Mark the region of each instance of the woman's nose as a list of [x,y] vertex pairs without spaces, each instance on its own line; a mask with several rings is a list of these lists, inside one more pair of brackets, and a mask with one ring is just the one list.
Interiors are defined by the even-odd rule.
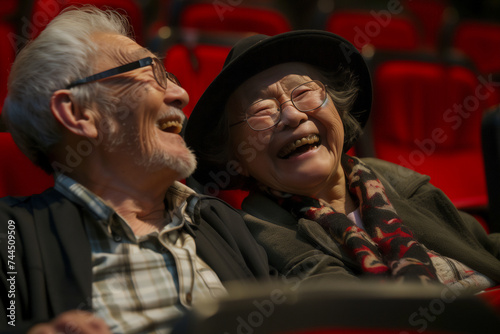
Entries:
[[164,94],[164,102],[169,105],[173,105],[181,109],[187,105],[189,101],[189,96],[186,90],[172,82],[170,80]]
[[287,126],[292,127],[296,127],[300,124],[308,119],[308,117],[306,113],[302,112],[295,107],[291,102],[292,101],[287,101],[281,106],[282,110],[281,113],[281,118],[280,123]]

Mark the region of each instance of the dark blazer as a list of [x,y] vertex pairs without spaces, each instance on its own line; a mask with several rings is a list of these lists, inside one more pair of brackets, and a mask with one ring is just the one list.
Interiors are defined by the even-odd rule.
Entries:
[[[7,197],[0,200],[0,253],[1,273],[0,296],[1,300],[0,317],[0,329],[15,329],[8,325],[7,308],[11,302],[9,295],[12,289],[8,277],[15,277],[15,314],[16,332],[23,325],[30,325],[35,322],[46,321],[65,311],[75,309],[92,310],[92,283],[91,250],[84,226],[84,222],[96,219],[86,209],[70,201],[52,187],[40,195],[19,198]],[[255,241],[249,232],[238,212],[219,199],[201,195],[193,216],[194,224],[184,227],[196,239],[197,253],[217,274],[223,283],[235,280],[246,280],[269,279],[269,270],[265,252]],[[10,245],[15,240],[15,253],[8,252],[9,234],[16,237],[10,236]],[[15,234],[9,231],[9,225],[11,230],[15,227]],[[15,267],[9,267],[13,262]]]

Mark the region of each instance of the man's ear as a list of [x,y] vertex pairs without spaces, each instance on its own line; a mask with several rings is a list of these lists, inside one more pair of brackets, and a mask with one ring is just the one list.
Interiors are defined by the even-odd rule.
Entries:
[[70,90],[58,90],[51,96],[51,105],[50,105],[52,113],[57,120],[67,129],[73,133],[82,136],[90,138],[97,138],[98,134],[96,126],[96,121],[94,113],[91,110],[82,108],[78,106],[74,103]]

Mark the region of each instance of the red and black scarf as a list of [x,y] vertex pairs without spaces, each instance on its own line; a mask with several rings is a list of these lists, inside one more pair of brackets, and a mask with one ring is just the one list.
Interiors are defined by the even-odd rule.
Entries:
[[384,187],[372,170],[357,158],[344,155],[341,162],[347,179],[349,191],[353,197],[358,199],[361,217],[365,229],[360,228],[344,214],[337,212],[329,206],[321,203],[317,199],[295,195],[282,197],[271,191],[278,203],[291,212],[298,218],[306,218],[314,221],[321,225],[327,233],[353,255],[366,275],[392,277],[399,280],[438,281],[436,271],[426,250],[413,236],[412,232],[404,225],[386,195]]

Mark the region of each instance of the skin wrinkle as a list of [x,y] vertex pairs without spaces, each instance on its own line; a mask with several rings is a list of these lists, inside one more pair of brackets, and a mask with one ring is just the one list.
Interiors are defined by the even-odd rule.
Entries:
[[[251,130],[246,123],[233,127],[230,132],[233,145],[232,149],[242,167],[244,173],[251,175],[259,182],[273,189],[290,193],[315,197],[323,199],[340,212],[350,212],[354,210],[355,206],[350,196],[346,192],[344,172],[340,165],[344,136],[342,121],[331,99],[328,99],[326,105],[316,110],[305,113],[299,111],[290,103],[286,103],[283,108],[281,121],[273,128],[258,132]],[[240,120],[236,118],[237,112],[238,100],[244,100],[245,104],[256,99],[276,97],[282,103],[290,99],[290,93],[296,86],[307,81],[321,79],[321,75],[312,66],[300,63],[288,63],[273,67],[251,78],[241,85],[232,95],[228,101],[227,107],[230,124]],[[320,135],[321,143],[314,151],[308,153],[308,159],[290,159],[284,160],[277,157],[279,151],[292,141],[312,133]],[[255,149],[255,158],[249,159],[242,155],[237,146],[246,140]],[[247,140],[252,136],[258,136],[259,140],[258,145]]]
[[131,39],[125,36],[119,35],[113,35],[115,36],[113,40],[108,40],[109,33],[103,33],[95,33],[92,38],[96,45],[99,51],[99,61],[95,62],[94,67],[95,73],[101,72],[116,66],[123,65],[151,55],[153,54],[146,48],[142,47],[133,49],[116,47],[112,47],[115,45],[119,45],[123,43],[130,44],[130,42],[135,42]]
[[[185,90],[170,82],[166,90],[156,82],[151,65],[122,74],[91,84],[100,84],[117,98],[117,109],[109,115],[101,115],[105,119],[111,119],[112,131],[100,131],[104,141],[94,147],[90,158],[85,159],[79,167],[70,176],[108,202],[130,225],[136,235],[143,235],[161,228],[165,222],[164,196],[170,183],[188,176],[197,165],[193,154],[186,146],[183,139],[177,134],[161,131],[157,126],[157,121],[169,114],[177,115],[182,119],[184,115],[181,109],[189,100]],[[130,39],[111,34],[99,36],[102,49],[107,50],[104,57],[97,60],[96,71],[102,71],[130,62],[149,56],[154,57],[152,53],[139,46]],[[113,57],[117,53],[122,57],[120,62],[110,61],[109,57]],[[111,139],[118,134],[122,139],[117,142]],[[74,136],[75,144],[81,139]],[[116,53],[107,49],[120,49]],[[94,122],[95,126],[103,126],[98,122]],[[141,177],[141,183],[134,182]],[[158,187],[159,183],[166,186]]]
[[[157,130],[148,126],[152,123],[156,123],[160,119],[170,115],[178,115],[181,120],[185,117],[181,110],[163,110],[157,114],[149,113],[134,117],[131,111],[156,90],[163,93],[164,89],[157,83],[151,65],[106,79],[106,85],[110,86],[118,100],[117,113],[111,121],[114,129],[127,127],[132,130],[127,132],[113,131],[108,135],[107,143],[111,152],[115,152],[121,145],[125,145],[126,149],[133,149],[138,143],[145,154],[132,157],[138,164],[149,167],[159,164],[159,160],[165,160],[155,147],[155,142],[159,141]],[[95,71],[103,71],[113,67],[136,61],[147,56],[155,56],[145,48],[131,50],[127,48],[113,48],[106,45],[106,35],[98,35],[96,39],[107,58],[113,59],[115,57],[120,59],[120,63],[105,61]],[[121,36],[110,44],[121,42],[129,43],[132,41],[127,38]],[[168,159],[170,164],[174,164],[174,159]],[[134,136],[133,133],[142,134],[141,136]]]
[[[116,115],[111,119],[103,120],[109,124],[105,124],[112,129],[108,136],[108,144],[110,144],[110,149],[123,142],[125,134],[118,132],[119,123],[128,117],[131,109],[137,105],[141,99],[141,94],[139,90],[142,81],[138,81],[133,72],[138,72],[146,69],[139,69],[134,71],[121,74],[95,82],[94,84],[99,85],[105,83],[105,87],[111,91],[111,95],[116,97]],[[129,48],[109,47],[115,44],[124,42],[129,43],[130,39],[124,36],[116,35],[110,43],[108,40],[109,34],[103,33],[98,33],[93,36],[94,43],[98,46],[99,54],[99,61],[95,63],[94,73],[98,73],[114,67],[126,64],[137,60],[149,55],[148,49],[142,48],[131,50]],[[126,97],[124,101],[122,97]]]

